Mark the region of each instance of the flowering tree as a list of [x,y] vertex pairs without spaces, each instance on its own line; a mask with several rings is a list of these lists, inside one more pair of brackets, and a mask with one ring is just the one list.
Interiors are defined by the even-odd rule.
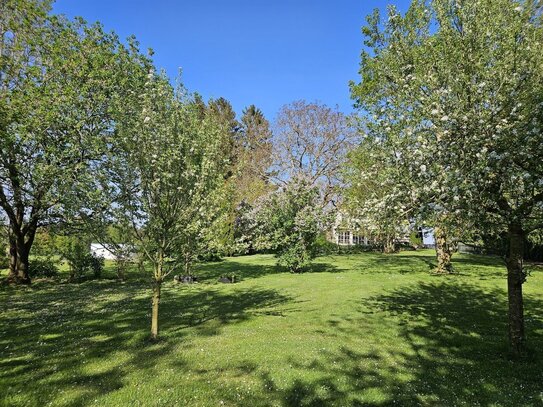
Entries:
[[100,212],[92,214],[118,225],[129,225],[129,239],[135,242],[138,249],[152,265],[153,289],[151,335],[154,340],[158,337],[158,316],[162,282],[173,271],[183,266],[188,269],[210,223],[215,219],[228,160],[221,151],[222,139],[221,127],[208,115],[201,116],[196,105],[180,86],[175,91],[164,74],[158,75],[150,71],[138,102],[133,108],[133,113],[120,116],[117,125],[117,137],[111,153],[103,169],[104,179],[97,178],[98,182],[95,203],[109,197],[109,204]]
[[435,0],[429,3],[417,0],[403,17],[393,8],[389,9],[387,21],[382,21],[377,12],[370,16],[368,25],[364,30],[371,53],[363,53],[361,68],[362,83],[352,86],[352,91],[360,106],[368,112],[374,126],[379,127],[394,147],[389,150],[389,160],[400,151],[399,163],[412,180],[412,190],[422,204],[418,210],[421,215],[433,214],[446,224],[459,225],[492,234],[507,233],[509,250],[507,258],[509,310],[509,334],[512,353],[517,356],[522,353],[525,341],[523,312],[522,285],[527,278],[523,268],[523,245],[527,235],[543,226],[543,54],[541,50],[543,31],[540,14],[535,11],[540,1],[488,0],[459,1]]
[[384,253],[390,253],[396,250],[395,243],[396,237],[408,235],[410,215],[413,211],[413,203],[408,188],[401,188],[400,185],[406,181],[403,176],[401,168],[388,160],[387,141],[383,139],[366,135],[358,147],[349,153],[343,173],[345,187],[345,206],[352,219],[356,220],[355,225],[378,242],[382,242]]
[[254,221],[252,222],[255,232],[255,246],[260,249],[270,249],[276,251],[278,259],[278,264],[286,267],[292,272],[302,272],[316,255],[316,241],[320,231],[326,222],[322,210],[319,205],[319,192],[317,188],[310,185],[308,181],[299,178],[292,180],[282,189],[272,193],[258,201],[253,212]]

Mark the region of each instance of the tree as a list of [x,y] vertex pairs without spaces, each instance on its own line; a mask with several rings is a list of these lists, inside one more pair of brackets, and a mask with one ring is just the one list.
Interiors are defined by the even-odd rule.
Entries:
[[413,178],[421,203],[421,213],[437,210],[449,222],[496,235],[506,231],[509,249],[507,257],[509,314],[509,341],[512,354],[518,357],[525,350],[522,286],[527,277],[523,269],[523,245],[527,235],[543,227],[543,79],[543,55],[540,51],[543,38],[541,15],[536,12],[539,1],[489,0],[459,1],[435,0],[429,3],[415,0],[404,17],[390,7],[387,21],[381,21],[377,12],[369,18],[369,25],[364,30],[373,54],[363,52],[361,68],[362,83],[351,88],[360,106],[368,112],[376,126],[389,133],[391,129],[400,135],[392,140],[396,150],[401,152],[401,165]]
[[[104,177],[96,177],[96,197],[90,201],[95,211],[89,217],[99,217],[114,224],[130,225],[129,238],[152,265],[153,296],[152,305],[151,338],[157,340],[159,332],[158,318],[162,283],[169,274],[186,264],[186,255],[196,250],[192,240],[205,230],[214,219],[228,166],[228,159],[221,150],[224,140],[220,124],[209,115],[201,116],[197,105],[180,85],[175,91],[164,74],[157,75],[152,70],[148,75],[143,92],[134,107],[134,114],[126,114],[118,118],[115,145],[102,170]],[[98,203],[107,199],[109,203],[101,207]]]
[[9,0],[0,2],[0,207],[8,218],[10,227],[10,279],[30,284],[28,269],[30,251],[38,228],[61,220],[82,180],[91,173],[94,163],[101,159],[113,127],[111,106],[123,82],[119,77],[123,71],[119,54],[124,53],[132,59],[139,57],[122,45],[114,34],[106,34],[100,25],[89,26],[82,20],[68,21],[61,17],[49,16],[50,1],[20,1]]
[[410,216],[413,210],[413,202],[406,189],[398,186],[406,181],[405,176],[400,167],[387,160],[387,149],[386,140],[376,137],[365,136],[357,147],[348,154],[342,174],[343,176],[345,200],[345,208],[356,225],[375,240],[382,243],[384,253],[391,253],[396,251],[395,241],[408,233]]
[[238,153],[236,150],[236,140],[238,136],[240,123],[236,120],[236,115],[230,102],[224,98],[222,97],[215,100],[210,100],[208,104],[207,114],[212,116],[214,121],[216,121],[224,134],[222,138],[223,144],[221,148],[223,152],[229,159],[229,170],[225,174],[226,178],[232,177],[235,173],[238,162]]
[[206,112],[220,122],[224,133],[225,146],[222,151],[229,156],[229,170],[226,174],[227,182],[226,193],[227,197],[223,202],[224,206],[221,217],[214,225],[214,229],[211,233],[214,237],[213,242],[217,253],[234,253],[239,246],[235,242],[237,215],[237,209],[243,202],[252,203],[270,190],[267,171],[271,163],[271,133],[269,125],[261,110],[252,105],[243,110],[242,116],[239,123],[229,102],[222,98],[209,102],[209,107]]
[[355,141],[355,133],[351,127],[347,117],[336,109],[317,103],[308,103],[304,101],[297,101],[283,107],[280,111],[276,120],[273,139],[275,179],[281,184],[295,178],[305,177],[308,183],[318,187],[321,199],[321,207],[336,203],[339,199],[338,191],[340,166],[344,163],[346,153]]
[[261,249],[270,249],[275,251],[278,258],[278,264],[286,267],[292,272],[302,272],[316,255],[316,243],[318,235],[326,221],[323,212],[318,204],[319,200],[319,192],[317,187],[311,185],[304,179],[293,179],[283,189],[271,193],[258,202],[253,213],[256,236],[255,245]]
[[240,127],[236,145],[239,159],[239,169],[236,182],[236,205],[239,205],[244,200],[248,203],[252,204],[256,199],[270,191],[270,185],[268,181],[268,172],[272,162],[272,134],[268,120],[264,116],[263,112],[254,105],[251,105],[244,109],[240,121]]

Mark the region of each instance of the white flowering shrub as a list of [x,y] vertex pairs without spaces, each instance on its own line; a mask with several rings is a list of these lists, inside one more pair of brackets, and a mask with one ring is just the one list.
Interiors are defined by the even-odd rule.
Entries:
[[317,238],[320,232],[327,223],[327,218],[319,204],[319,192],[317,188],[309,186],[308,182],[301,178],[291,180],[283,189],[272,193],[259,201],[253,212],[256,231],[255,247],[262,249],[270,249],[276,252],[278,264],[287,268],[292,272],[300,272],[306,269],[316,254],[317,244]]

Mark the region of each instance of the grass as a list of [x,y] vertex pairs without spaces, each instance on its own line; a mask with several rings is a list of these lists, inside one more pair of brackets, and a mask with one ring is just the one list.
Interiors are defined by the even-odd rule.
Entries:
[[[233,258],[200,266],[198,273],[203,282],[190,286],[165,283],[160,315],[162,340],[154,344],[147,342],[150,319],[150,290],[146,282],[134,274],[125,284],[108,279],[72,284],[37,282],[30,288],[1,288],[0,295],[0,406],[338,406],[416,406],[543,406],[543,269],[534,269],[525,286],[527,336],[532,352],[526,360],[514,363],[507,359],[505,270],[499,258],[455,255],[456,276],[436,276],[429,273],[434,258],[430,251],[384,255],[369,253],[318,258],[312,271],[298,276],[279,271],[272,256],[265,255]],[[243,280],[237,284],[217,284],[218,276],[235,271]]]

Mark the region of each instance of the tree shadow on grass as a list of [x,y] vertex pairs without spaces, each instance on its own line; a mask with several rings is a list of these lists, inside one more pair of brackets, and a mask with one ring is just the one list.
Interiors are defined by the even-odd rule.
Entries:
[[[393,254],[368,253],[361,257],[360,263],[356,264],[354,268],[364,273],[404,274],[415,273],[426,273],[435,271],[437,267],[437,261],[434,255],[426,254],[408,255],[400,253]],[[495,256],[454,254],[452,260],[454,275],[462,275],[476,273],[483,279],[498,277],[503,278],[505,274],[505,267],[502,258]],[[502,268],[504,271],[497,271],[497,268]]]
[[425,255],[420,255],[414,256],[399,254],[390,254],[372,253],[366,253],[360,258],[360,262],[355,265],[355,269],[363,273],[375,273],[398,274],[404,274],[422,272],[427,272],[433,270],[436,266],[436,261],[435,256]]
[[[3,308],[0,314],[0,387],[2,391],[0,405],[12,406],[23,405],[59,405],[82,406],[89,404],[95,398],[121,388],[125,385],[126,376],[135,370],[150,374],[160,360],[170,357],[184,338],[219,334],[221,326],[248,320],[255,313],[290,300],[276,291],[261,288],[221,291],[215,288],[182,290],[165,287],[160,310],[161,336],[163,340],[153,344],[148,341],[150,320],[150,290],[148,285],[139,283],[116,284],[109,282],[90,282],[75,285],[47,285],[38,289],[11,289],[0,292],[0,298]],[[175,361],[177,368],[185,363],[177,354]]]
[[[230,259],[226,261],[210,263],[203,263],[198,265],[195,273],[198,277],[200,282],[207,283],[214,283],[222,276],[234,273],[241,280],[245,280],[258,278],[270,275],[285,273],[290,274],[289,269],[275,264],[276,259],[272,257],[274,264],[269,264],[247,263],[236,261]],[[338,272],[343,271],[333,264],[327,263],[320,263],[315,260],[303,273]]]
[[281,273],[286,271],[274,264],[259,264],[239,262],[230,259],[226,261],[209,263],[202,263],[197,266],[195,273],[201,282],[214,283],[223,275],[229,275],[233,273],[241,280],[251,279]]
[[[481,406],[528,406],[543,405],[543,316],[543,301],[527,295],[526,302],[527,332],[531,353],[525,360],[514,362],[508,359],[506,337],[506,296],[503,290],[482,290],[476,286],[448,281],[437,281],[413,286],[364,300],[361,304],[361,311],[367,312],[357,320],[350,319],[341,324],[332,323],[329,329],[331,340],[349,345],[329,350],[323,350],[312,360],[297,359],[289,362],[294,368],[306,372],[288,385],[281,385],[266,372],[261,372],[262,389],[266,389],[266,396],[254,396],[253,405],[271,404],[270,400],[281,406],[454,406],[458,405]],[[361,349],[352,344],[358,340],[373,343]]]

